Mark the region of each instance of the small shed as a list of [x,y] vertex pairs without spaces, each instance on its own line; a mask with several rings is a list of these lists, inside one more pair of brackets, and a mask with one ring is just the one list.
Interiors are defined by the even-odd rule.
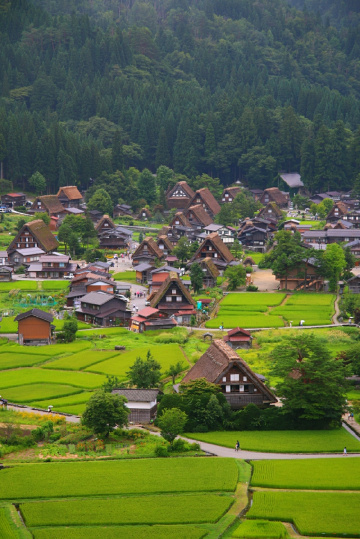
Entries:
[[222,338],[233,350],[240,349],[248,349],[252,347],[252,340],[253,338],[249,332],[241,328],[237,327],[227,332],[227,335]]
[[159,393],[159,389],[136,389],[121,388],[112,390],[112,394],[123,396],[127,399],[126,407],[131,411],[128,418],[128,422],[145,424],[149,423],[156,417],[157,405],[157,397]]
[[36,308],[20,314],[15,317],[15,319],[18,323],[18,336],[19,344],[24,345],[51,344],[52,337],[55,326],[52,325],[53,317],[51,314]]
[[0,266],[0,282],[5,282],[12,281],[13,268],[9,266],[3,265],[4,266]]
[[254,260],[251,256],[248,256],[244,259],[243,264],[245,266],[251,266],[256,265],[256,264]]

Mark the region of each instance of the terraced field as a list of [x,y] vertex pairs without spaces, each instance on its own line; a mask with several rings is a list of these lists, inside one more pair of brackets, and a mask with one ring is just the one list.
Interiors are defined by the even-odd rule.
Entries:
[[[239,469],[235,461],[231,459],[185,457],[180,459],[146,459],[126,461],[108,461],[16,465],[2,471],[2,487],[0,491],[0,499],[6,499],[8,504],[18,504],[22,517],[31,534],[37,539],[78,538],[154,538],[168,538],[199,539],[207,534],[212,524],[219,522],[234,503],[234,492],[239,479]],[[0,532],[3,517],[0,507]],[[3,536],[7,539],[13,539],[13,536]]]
[[282,293],[234,293],[228,295],[222,300],[216,317],[205,323],[207,328],[217,328],[221,325],[226,328],[232,328],[236,327],[251,328],[271,327],[275,328],[290,324],[290,320],[295,325],[299,324],[300,320],[304,320],[306,325],[324,325],[331,324],[334,311],[335,294],[295,294],[287,296]]

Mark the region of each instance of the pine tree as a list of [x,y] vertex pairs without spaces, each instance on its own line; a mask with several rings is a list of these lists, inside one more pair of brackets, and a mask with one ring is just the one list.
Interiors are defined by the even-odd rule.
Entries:
[[124,166],[123,146],[122,145],[121,134],[119,130],[117,130],[114,135],[113,139],[111,156],[112,168],[113,172],[116,172],[117,170],[122,171]]

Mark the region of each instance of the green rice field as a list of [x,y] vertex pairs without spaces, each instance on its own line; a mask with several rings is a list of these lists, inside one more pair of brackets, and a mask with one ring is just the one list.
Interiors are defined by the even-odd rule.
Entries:
[[17,353],[7,352],[1,353],[1,347],[0,350],[0,370],[13,369],[11,368],[31,366],[42,363],[46,361],[47,357],[39,354],[32,354],[28,355],[25,353]]
[[280,522],[275,522],[264,520],[247,520],[243,522],[233,531],[231,536],[234,537],[244,539],[287,539],[289,535],[284,525]]
[[[78,392],[62,397],[51,397],[51,404],[54,408],[54,410],[60,410],[64,412],[68,412],[68,408],[79,405],[85,405],[92,395],[92,391],[81,391],[83,392]],[[40,407],[44,407],[44,401],[40,400],[41,392],[38,393],[40,394],[36,396],[36,400],[28,402],[33,406]],[[52,389],[49,387],[50,391]]]
[[60,371],[53,371],[49,369],[44,369],[34,367],[36,368],[23,368],[12,370],[3,371],[0,380],[1,390],[12,387],[23,385],[27,385],[39,383],[58,384],[65,384],[70,386],[88,389],[94,389],[100,387],[105,380],[105,376],[96,374],[83,372]]
[[6,397],[10,402],[17,403],[28,403],[37,398],[39,400],[44,400],[55,397],[66,396],[82,391],[68,385],[52,383],[48,384],[34,383],[32,384],[8,388],[6,391]]
[[[73,371],[81,370],[89,366],[103,361],[112,357],[112,356],[119,355],[119,353],[115,351],[110,351],[106,352],[94,350],[87,350],[71,355],[57,359],[48,363],[43,367],[47,368],[52,369],[75,370]],[[1,361],[1,355],[0,357],[0,363]]]
[[58,281],[42,281],[41,284],[41,288],[44,290],[49,290],[64,291],[68,288],[69,284],[69,281],[65,280],[60,280]]
[[301,535],[315,535],[348,536],[352,537],[360,535],[360,521],[359,517],[360,493],[296,492],[266,491],[268,492],[254,492],[252,506],[247,514],[247,518],[264,519],[292,522]]
[[[205,459],[185,457],[180,459],[164,459],[112,461],[76,462],[37,464],[31,464],[11,467],[1,471],[1,480],[0,499],[63,498],[68,497],[70,492],[72,497],[87,496],[94,495],[94,485],[96,485],[96,496],[113,495],[201,492],[234,491],[238,478],[238,469],[234,460],[209,457]],[[50,476],[52,481],[47,481]]]
[[300,460],[278,460],[256,461],[252,462],[253,468],[253,473],[251,481],[252,486],[258,486],[270,488],[333,490],[360,490],[360,458],[350,458],[339,459],[306,459],[306,461]]
[[131,284],[135,284],[136,282],[136,272],[134,271],[123,271],[125,272],[121,272],[113,273],[112,276],[114,280],[122,282],[127,282]]
[[102,527],[79,526],[75,527],[67,526],[66,528],[60,527],[46,527],[34,528],[31,530],[35,539],[85,539],[100,539],[119,539],[119,531],[121,534],[121,539],[201,539],[208,533],[206,529],[192,525],[161,525],[141,526],[143,525],[129,526],[123,525],[120,530],[119,526],[111,526],[107,525]]
[[219,431],[204,433],[194,433],[186,434],[186,436],[193,439],[226,447],[234,448],[237,440],[239,440],[241,449],[252,451],[286,453],[323,453],[342,452],[345,445],[349,452],[360,452],[360,441],[357,440],[343,428],[333,430],[305,431]]
[[137,496],[113,498],[110,504],[108,499],[87,499],[63,501],[27,502],[19,506],[27,527],[62,525],[104,525],[109,523],[116,524],[178,524],[216,522],[229,508],[234,500],[229,496],[220,496],[216,494],[203,493],[188,495],[174,494],[170,496],[159,494],[139,497]]
[[305,325],[324,325],[331,324],[334,311],[335,294],[295,294],[286,296],[282,293],[229,293],[221,302],[216,318],[208,320],[205,326],[209,328],[216,328],[222,325],[226,328],[242,327],[246,328],[279,327],[288,326],[291,322],[295,325],[299,325],[300,320],[304,320]]
[[16,510],[10,505],[0,506],[0,535],[1,539],[17,539],[23,536],[19,533],[21,533],[15,523],[11,512]]

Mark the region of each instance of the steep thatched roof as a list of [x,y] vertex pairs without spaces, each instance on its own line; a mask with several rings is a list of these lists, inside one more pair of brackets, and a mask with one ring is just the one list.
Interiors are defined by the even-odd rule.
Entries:
[[168,290],[174,283],[176,283],[183,295],[191,305],[195,307],[195,302],[192,297],[190,293],[185,286],[182,281],[175,272],[170,272],[169,275],[157,292],[151,296],[150,306],[154,308],[157,306]]

